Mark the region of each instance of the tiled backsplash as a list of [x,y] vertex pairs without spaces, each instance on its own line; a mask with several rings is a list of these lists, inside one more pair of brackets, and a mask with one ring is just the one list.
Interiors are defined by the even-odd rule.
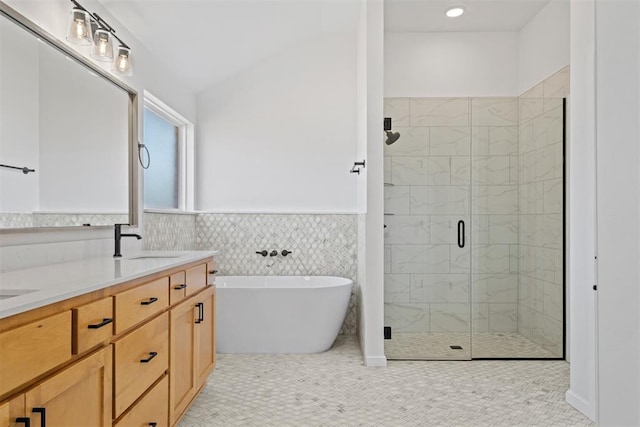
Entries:
[[197,250],[196,233],[196,214],[169,214],[144,212],[144,247],[148,250]]
[[[320,275],[345,277],[353,280],[354,284],[347,317],[340,331],[345,334],[357,334],[358,315],[357,298],[357,234],[356,215],[264,214],[235,214],[201,213],[188,215],[145,213],[145,248],[155,250],[220,250],[216,258],[220,275]],[[255,252],[278,250],[278,256],[261,256]],[[286,256],[280,255],[284,249],[292,252]]]

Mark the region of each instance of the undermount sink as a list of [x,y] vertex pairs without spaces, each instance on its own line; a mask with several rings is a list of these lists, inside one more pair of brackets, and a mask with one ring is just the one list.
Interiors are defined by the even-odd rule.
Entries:
[[172,259],[179,258],[179,256],[175,255],[143,255],[139,256],[136,256],[124,259],[130,260],[134,260],[155,259]]
[[2,300],[10,298],[19,296],[36,291],[35,289],[0,289],[0,300]]

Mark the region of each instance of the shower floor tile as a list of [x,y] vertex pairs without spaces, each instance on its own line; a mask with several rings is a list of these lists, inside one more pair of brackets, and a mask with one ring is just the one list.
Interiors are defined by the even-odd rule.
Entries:
[[569,364],[564,361],[502,361],[484,360],[469,362],[445,361],[389,361],[387,368],[364,368],[357,336],[340,336],[331,350],[321,354],[303,355],[274,355],[222,354],[218,356],[217,368],[192,406],[181,421],[178,427],[289,426],[351,426],[402,427],[434,425],[449,426],[590,426],[595,425],[563,400],[569,385]]
[[[391,340],[385,340],[385,353],[388,359],[405,360],[449,360],[477,358],[557,358],[562,356],[556,355],[518,333],[501,332],[497,333],[473,333],[473,343],[469,334],[465,333],[422,333],[414,332],[410,333],[394,332]],[[463,349],[452,349],[451,346],[459,346]]]

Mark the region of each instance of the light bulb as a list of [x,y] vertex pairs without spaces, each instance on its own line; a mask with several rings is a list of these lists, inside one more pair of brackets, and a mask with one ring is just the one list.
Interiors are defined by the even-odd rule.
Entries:
[[132,76],[132,65],[131,61],[130,48],[120,45],[117,49],[117,54],[113,66],[112,71],[117,74],[125,76]]
[[107,62],[111,62],[114,58],[113,53],[113,44],[110,32],[104,29],[97,29],[94,35],[94,45],[92,49],[91,55],[98,60]]
[[74,23],[75,25],[73,26],[74,30],[74,34],[76,38],[80,39],[85,38],[88,32],[87,31],[86,26],[84,21],[80,20],[75,20]]
[[90,23],[90,18],[88,12],[75,8],[71,12],[71,17],[66,39],[74,44],[85,45],[91,45],[93,41],[92,38]]

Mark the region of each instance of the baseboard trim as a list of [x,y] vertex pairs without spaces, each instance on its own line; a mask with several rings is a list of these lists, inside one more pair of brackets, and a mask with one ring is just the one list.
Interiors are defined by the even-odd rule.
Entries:
[[364,362],[365,366],[370,367],[386,367],[387,365],[387,360],[385,356],[379,356],[375,357],[366,357],[364,358]]
[[570,390],[565,393],[565,399],[567,403],[582,413],[596,423],[595,409],[594,405],[590,404],[590,403],[574,393]]

